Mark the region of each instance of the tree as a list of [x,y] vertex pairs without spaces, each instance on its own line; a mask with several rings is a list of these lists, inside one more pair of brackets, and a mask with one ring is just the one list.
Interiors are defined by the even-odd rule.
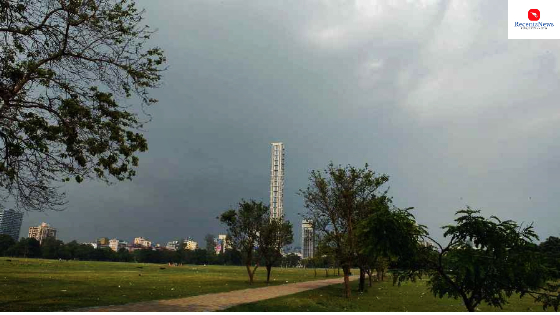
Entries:
[[21,238],[18,242],[7,250],[6,253],[8,256],[17,257],[32,258],[36,258],[41,257],[41,246],[39,242],[34,238]]
[[208,264],[213,264],[216,260],[216,243],[214,235],[208,233],[205,237],[205,242],[206,244],[205,249],[207,256],[207,260]]
[[[361,246],[358,250],[358,259],[362,261],[362,265],[366,266],[366,272],[369,276],[370,286],[372,281],[372,270],[376,270],[378,279],[383,280],[385,271],[388,267],[391,260],[408,259],[417,254],[417,249],[423,237],[426,233],[426,229],[423,225],[418,225],[414,217],[410,212],[413,208],[400,209],[396,207],[391,207],[391,203],[390,199],[378,199],[371,205],[372,209],[367,217],[359,223],[357,231],[358,242]],[[364,286],[364,280],[361,276],[360,281],[360,289],[363,290]]]
[[10,236],[5,234],[0,234],[0,256],[3,256],[8,249],[16,244],[15,240]]
[[447,296],[462,299],[466,308],[470,311],[475,311],[477,306],[482,302],[497,307],[502,307],[513,293],[532,295],[538,301],[543,303],[544,308],[552,307],[557,311],[559,305],[558,286],[548,282],[558,280],[552,277],[543,263],[534,240],[538,239],[531,226],[520,226],[512,220],[502,221],[493,216],[487,219],[480,215],[480,210],[473,210],[467,206],[467,209],[458,211],[455,225],[444,226],[445,231],[444,236],[449,239],[448,245],[444,246],[430,238],[439,248],[437,255],[431,255],[427,263],[432,270],[432,274],[429,282],[432,292],[439,297]]
[[287,268],[292,268],[300,266],[300,265],[302,261],[301,257],[299,255],[292,253],[290,253],[288,254],[282,258],[282,265],[286,267]]
[[125,248],[119,248],[116,254],[116,257],[117,261],[122,262],[130,262],[134,260],[134,256]]
[[350,285],[349,281],[350,269],[356,262],[359,244],[357,243],[356,230],[358,223],[365,217],[364,213],[375,199],[384,196],[386,192],[378,192],[379,188],[389,180],[387,175],[377,175],[366,166],[362,169],[349,166],[344,167],[334,166],[331,162],[324,171],[311,171],[310,182],[306,190],[299,191],[303,197],[307,211],[304,218],[313,222],[314,230],[320,234],[325,244],[333,248],[333,252],[339,265],[343,268],[346,297],[350,298]]
[[210,234],[207,234],[204,239],[205,239],[206,246],[206,250],[209,252],[215,252],[216,244],[214,235]]
[[540,252],[544,255],[546,264],[551,270],[551,272],[556,273],[556,278],[560,278],[560,238],[552,236],[551,236],[539,245]]
[[267,272],[267,278],[266,282],[270,283],[270,276],[272,267],[282,258],[282,248],[287,245],[291,244],[293,241],[293,237],[292,224],[284,219],[283,217],[279,218],[270,218],[268,211],[264,219],[265,223],[261,226],[258,241],[260,257],[264,260]]
[[44,239],[41,244],[41,250],[42,258],[49,259],[55,259],[62,258],[60,255],[61,250],[64,245],[65,244],[61,241],[53,237],[49,237],[45,239]]
[[223,213],[219,218],[221,222],[227,226],[228,230],[228,241],[234,249],[238,250],[241,254],[249,276],[249,283],[252,284],[254,279],[254,275],[259,265],[255,248],[259,242],[259,233],[261,228],[266,222],[266,215],[269,211],[269,207],[265,205],[261,202],[257,202],[253,200],[249,201],[242,200],[239,205],[237,210],[231,209]]
[[[160,47],[147,48],[146,44],[153,31],[142,23],[144,12],[137,9],[133,0],[3,0],[0,4],[0,83],[0,193],[3,200],[11,199],[18,209],[42,211],[63,209],[65,202],[64,194],[59,192],[57,186],[72,179],[77,182],[96,178],[104,181],[132,179],[138,164],[136,153],[147,150],[147,141],[138,131],[144,124],[136,112],[157,101],[149,97],[149,91],[158,86],[166,59]],[[129,99],[141,104],[141,108],[130,106]]]

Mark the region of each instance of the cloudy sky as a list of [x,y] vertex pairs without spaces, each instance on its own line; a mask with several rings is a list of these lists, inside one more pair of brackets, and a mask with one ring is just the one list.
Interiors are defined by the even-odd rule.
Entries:
[[245,197],[269,202],[270,142],[282,141],[286,145],[285,214],[295,224],[296,242],[300,243],[300,216],[304,203],[296,191],[307,186],[309,170],[323,168],[330,162],[360,166],[367,162],[378,172],[390,174],[390,192],[399,207],[413,206],[419,222],[427,225],[434,236],[441,236],[440,226],[452,222],[455,211],[467,205],[482,209],[485,214],[534,223],[539,236],[560,235],[560,139],[559,40],[507,40],[507,1],[367,0],[342,1],[314,0],[305,1],[169,0],[161,1],[141,0],[139,6],[146,8],[147,23],[159,29],[153,43],[166,49],[169,65],[162,87],[153,94],[161,102],[149,111],[154,117],[146,132],[150,150],[142,156],[136,180],[109,187],[95,182],[68,187],[69,209],[60,213],[32,213],[25,216],[21,235],[27,233],[27,227],[45,221],[58,228],[61,240],[91,241],[102,236],[131,240],[138,235],[160,242],[191,236],[201,242],[205,234],[225,231],[215,217]]

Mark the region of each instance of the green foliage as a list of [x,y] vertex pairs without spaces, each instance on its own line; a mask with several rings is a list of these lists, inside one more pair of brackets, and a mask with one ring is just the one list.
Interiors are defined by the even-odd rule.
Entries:
[[214,253],[215,253],[215,250],[216,244],[214,235],[210,234],[207,234],[204,239],[205,239],[206,247],[206,251],[209,253],[207,254]]
[[[266,224],[268,219],[269,207],[265,205],[261,202],[257,202],[253,200],[249,201],[242,200],[239,204],[238,209],[231,209],[223,213],[218,219],[228,227],[228,242],[234,249],[238,250],[241,254],[249,276],[249,282],[252,283],[254,273],[258,267],[258,260],[256,256],[255,248],[258,244],[259,240],[259,234],[262,226]],[[250,270],[253,264],[255,264],[254,269]]]
[[9,256],[15,257],[36,258],[41,257],[41,249],[39,241],[33,238],[23,238],[15,244],[6,250],[5,254]]
[[545,262],[547,266],[550,270],[554,274],[556,278],[560,279],[560,238],[551,236],[539,245],[539,250],[545,258]]
[[312,222],[315,231],[323,241],[323,246],[332,247],[332,252],[338,264],[343,268],[346,278],[346,295],[350,296],[350,290],[347,278],[354,264],[359,264],[363,274],[366,260],[358,255],[361,245],[356,232],[360,223],[368,218],[372,211],[378,207],[386,204],[391,201],[387,196],[387,190],[380,192],[380,188],[390,179],[386,174],[378,175],[368,168],[367,164],[362,168],[335,166],[331,162],[324,171],[312,171],[309,179],[310,183],[306,189],[299,192],[303,196],[307,212],[303,217]]
[[260,227],[258,241],[258,250],[260,258],[263,260],[267,269],[267,282],[269,281],[271,268],[282,258],[282,249],[293,242],[293,237],[292,224],[284,219],[283,217],[279,218],[270,218],[269,215],[265,215],[263,225]]
[[438,255],[431,256],[432,260],[428,262],[434,270],[429,283],[432,291],[438,297],[448,296],[455,298],[461,298],[469,311],[473,311],[483,302],[496,307],[502,307],[510,296],[515,293],[523,295],[529,294],[533,295],[543,302],[544,307],[553,307],[556,311],[558,307],[558,287],[546,289],[548,281],[554,280],[543,263],[542,259],[534,242],[537,238],[532,226],[521,226],[510,220],[502,221],[495,217],[486,218],[480,215],[480,211],[468,208],[457,212],[456,224],[445,226],[444,236],[449,239],[449,244],[444,247],[438,244],[440,248]]
[[[133,0],[47,0],[43,1],[21,0],[2,0],[0,7],[0,118],[0,184],[2,197],[13,200],[17,208],[27,210],[60,210],[65,204],[65,196],[57,191],[57,183],[73,180],[77,182],[97,178],[104,181],[132,179],[138,164],[137,153],[147,151],[147,141],[139,131],[143,124],[137,113],[156,101],[149,97],[149,91],[159,85],[166,60],[160,48],[145,47],[153,31],[143,23],[143,11],[137,9]],[[133,98],[141,106],[135,107],[126,100]]]
[[3,234],[0,234],[0,256],[4,255],[9,248],[15,245],[16,242],[15,241],[11,236]]

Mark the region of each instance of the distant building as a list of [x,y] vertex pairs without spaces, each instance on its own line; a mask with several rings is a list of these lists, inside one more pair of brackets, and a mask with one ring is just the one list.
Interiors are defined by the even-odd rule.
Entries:
[[37,239],[41,244],[44,239],[45,239],[49,237],[56,238],[57,230],[46,223],[44,221],[40,226],[34,227],[30,227],[29,230],[28,237]]
[[226,249],[230,249],[232,245],[228,244],[227,243],[227,235],[220,234],[217,239],[214,240],[216,245],[215,248],[216,254],[220,254],[225,252]]
[[178,244],[181,242],[177,241],[171,241],[169,242],[168,242],[165,248],[168,250],[170,250],[174,251],[178,250],[180,245]]
[[314,254],[315,244],[315,235],[313,226],[311,221],[303,220],[302,223],[302,258],[305,259],[309,258],[313,258]]
[[97,244],[101,246],[109,246],[109,239],[106,237],[102,237],[97,240]]
[[23,216],[23,212],[19,212],[11,209],[7,209],[5,210],[0,210],[0,234],[8,235],[16,241],[18,240],[21,228]]
[[270,218],[279,218],[283,216],[283,201],[284,179],[284,147],[283,143],[272,143],[271,156],[271,172],[270,195]]
[[188,239],[184,241],[184,245],[185,249],[192,250],[196,250],[198,247],[198,242],[195,241],[189,238]]
[[143,238],[144,237],[138,237],[134,239],[134,244],[136,245],[140,245],[140,246],[148,248],[151,247],[152,243],[152,242],[148,240]]
[[109,241],[109,246],[112,250],[116,252],[121,248],[127,248],[128,243],[125,241],[124,241],[117,239],[112,239],[110,240]]

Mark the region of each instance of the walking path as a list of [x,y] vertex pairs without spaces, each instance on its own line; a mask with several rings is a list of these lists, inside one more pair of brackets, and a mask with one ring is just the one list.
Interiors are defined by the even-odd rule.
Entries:
[[[343,277],[338,278],[297,283],[241,290],[219,293],[208,294],[177,299],[149,301],[115,306],[106,306],[84,309],[84,311],[136,312],[155,312],[164,311],[168,312],[201,311],[220,311],[240,304],[244,304],[284,296],[335,284],[343,283]],[[356,280],[360,276],[351,276],[350,281]]]

